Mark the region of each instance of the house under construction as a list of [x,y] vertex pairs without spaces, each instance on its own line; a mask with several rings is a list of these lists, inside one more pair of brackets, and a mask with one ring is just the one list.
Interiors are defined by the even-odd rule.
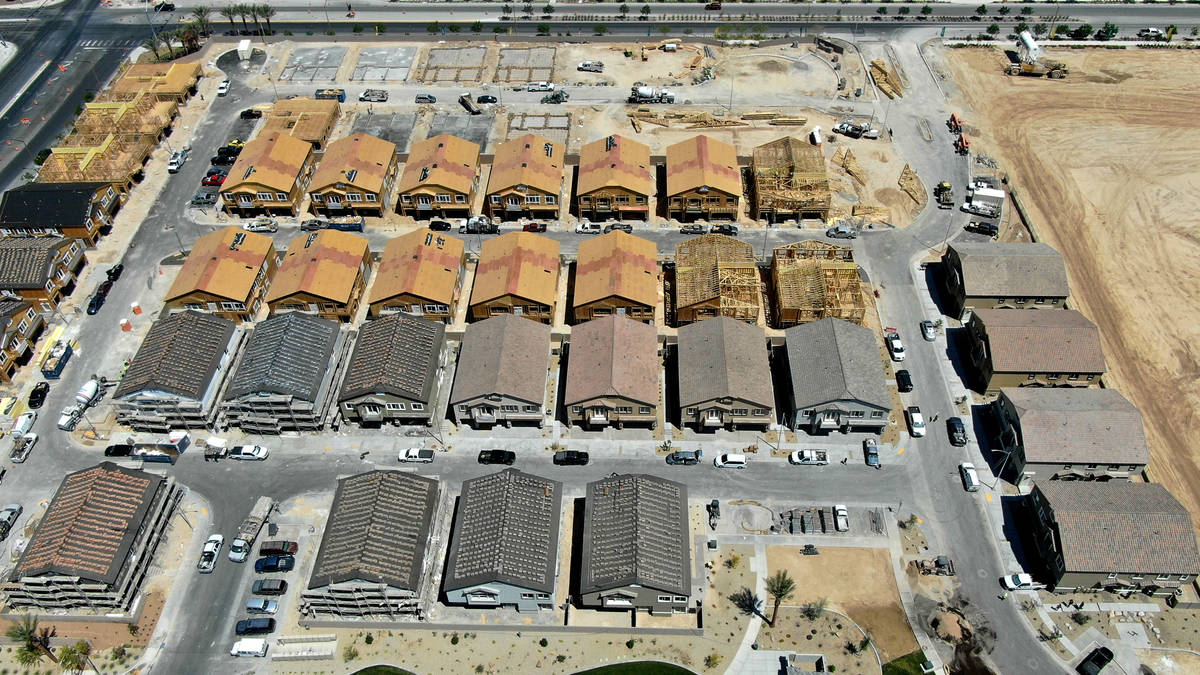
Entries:
[[753,149],[751,166],[755,190],[754,217],[774,223],[790,219],[815,218],[826,219],[829,213],[831,196],[824,155],[820,146],[814,146],[792,137],[784,137],[757,147]]
[[110,132],[120,135],[135,134],[160,139],[170,126],[177,112],[178,104],[172,100],[160,100],[150,93],[142,91],[129,94],[102,95],[102,100],[85,104],[85,108],[75,122],[75,132],[83,134],[106,134]]
[[774,248],[772,276],[775,294],[775,306],[774,319],[778,327],[783,328],[831,317],[862,325],[866,313],[861,281],[851,248],[813,239]]
[[74,132],[67,136],[60,146],[54,147],[39,171],[38,182],[50,183],[102,182],[111,184],[119,193],[127,193],[153,149],[156,141],[154,136],[141,134],[99,133],[82,133]]
[[715,316],[723,316],[753,324],[757,322],[763,309],[762,286],[752,246],[729,236],[717,234],[707,234],[679,243],[676,248],[675,294],[676,304],[676,325],[684,325]]

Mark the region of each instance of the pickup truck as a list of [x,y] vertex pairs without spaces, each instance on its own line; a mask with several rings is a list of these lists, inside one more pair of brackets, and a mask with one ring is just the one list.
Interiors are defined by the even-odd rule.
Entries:
[[14,437],[12,449],[10,453],[10,460],[14,463],[23,463],[27,458],[29,454],[38,440],[38,434],[33,432],[29,432],[22,435]]
[[416,448],[409,448],[399,452],[398,460],[401,462],[432,463],[434,460],[434,450],[430,449]]
[[602,232],[603,228],[599,223],[582,222],[576,225],[575,232],[579,234],[599,234]]
[[890,332],[885,335],[885,341],[889,352],[893,361],[900,362],[904,361],[905,357],[905,350],[900,337],[897,332]]
[[789,463],[796,465],[828,465],[828,456],[826,450],[812,449],[804,449],[792,452],[789,456]]
[[370,102],[384,102],[388,100],[388,93],[386,90],[378,89],[365,89],[359,96],[359,101]]

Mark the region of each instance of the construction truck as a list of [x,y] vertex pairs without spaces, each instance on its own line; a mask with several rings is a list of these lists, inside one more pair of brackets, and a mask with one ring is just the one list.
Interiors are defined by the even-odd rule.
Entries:
[[244,562],[249,555],[254,541],[260,532],[268,517],[275,506],[275,502],[271,498],[263,496],[259,497],[249,515],[240,526],[237,537],[232,542],[228,555],[230,560],[234,562]]
[[593,60],[589,60],[578,63],[577,71],[600,73],[604,72],[604,62]]
[[947,123],[947,127],[952,134],[962,134],[964,124],[962,118],[956,113],[952,113]]
[[957,154],[966,155],[970,153],[970,142],[968,137],[964,134],[960,133],[954,143],[954,147]]
[[943,181],[935,186],[934,195],[939,208],[948,209],[953,208],[954,202],[952,186],[950,182]]
[[1043,61],[1036,63],[1024,63],[1010,64],[1005,71],[1007,75],[1020,75],[1034,77],[1040,77],[1044,76],[1053,79],[1062,79],[1066,77],[1069,72],[1067,65],[1059,62],[1049,61]]
[[977,187],[971,191],[967,201],[961,208],[965,212],[992,218],[999,217],[1006,197],[1005,191],[988,187]]
[[569,98],[569,94],[563,90],[558,90],[546,95],[541,99],[541,103],[546,104],[558,104],[565,103]]
[[630,95],[628,99],[628,103],[675,103],[675,93],[665,89],[640,84],[632,87]]

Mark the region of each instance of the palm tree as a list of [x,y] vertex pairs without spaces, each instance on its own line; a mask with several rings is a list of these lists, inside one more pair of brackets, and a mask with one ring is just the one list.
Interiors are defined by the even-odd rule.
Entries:
[[194,23],[189,22],[182,27],[177,33],[177,35],[183,44],[188,53],[199,50],[199,33]]
[[768,594],[772,596],[773,602],[773,610],[769,625],[774,626],[780,604],[785,600],[791,597],[796,589],[796,583],[790,576],[786,570],[781,570],[767,579],[765,584]]
[[38,663],[43,656],[48,656],[53,660],[58,661],[49,649],[49,641],[56,631],[49,628],[39,628],[39,621],[34,615],[25,614],[5,631],[5,635],[9,638],[22,644],[17,653],[17,660],[23,665],[33,665]]
[[218,10],[218,13],[229,20],[231,27],[231,31],[236,32],[236,26],[234,19],[238,14],[236,6],[231,5],[223,7]]
[[247,13],[256,25],[256,30],[259,35],[262,35],[262,27],[259,22],[260,14],[260,10],[259,5],[253,4],[247,4],[245,7]]
[[266,21],[268,34],[274,34],[270,23],[270,18],[276,15],[277,11],[269,4],[262,4],[258,6],[259,15]]
[[160,57],[158,49],[160,42],[158,35],[152,35],[152,37],[144,41],[141,46],[152,50],[157,61]]
[[44,655],[43,651],[35,646],[27,645],[21,645],[15,653],[17,662],[23,666],[29,667],[39,664]]
[[200,6],[193,8],[191,15],[196,28],[200,35],[205,36],[211,34],[211,10],[207,7]]
[[234,6],[235,9],[243,24],[243,31],[249,32],[246,19],[249,12],[249,5],[239,4]]
[[77,650],[77,645],[65,645],[59,648],[59,665],[65,672],[72,673],[81,673],[87,664],[84,655]]
[[744,587],[729,596],[730,599],[741,612],[747,615],[755,615],[765,620],[767,619],[761,612],[761,608],[762,602],[752,590],[747,587]]

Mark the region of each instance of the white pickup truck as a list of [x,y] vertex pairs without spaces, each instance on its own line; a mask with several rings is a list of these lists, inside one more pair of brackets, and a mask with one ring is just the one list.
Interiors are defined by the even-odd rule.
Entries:
[[430,449],[416,448],[409,448],[399,452],[398,460],[401,462],[412,463],[432,463],[434,460],[434,450]]
[[791,452],[789,456],[789,462],[794,465],[828,465],[828,455],[825,450],[811,449],[804,449]]

